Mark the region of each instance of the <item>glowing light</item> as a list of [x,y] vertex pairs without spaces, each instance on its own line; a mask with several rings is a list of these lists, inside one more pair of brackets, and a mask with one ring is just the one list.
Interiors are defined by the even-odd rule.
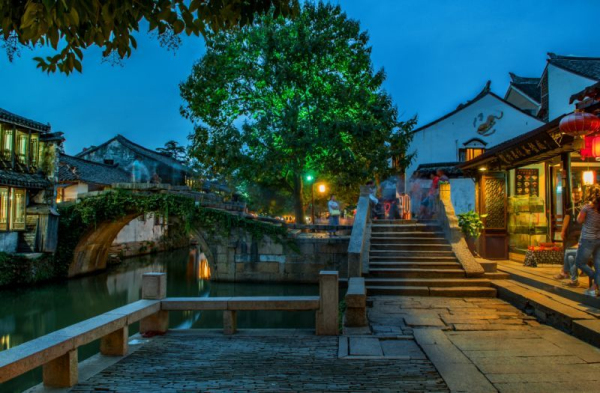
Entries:
[[324,184],[320,184],[318,187],[318,191],[321,193],[325,193],[326,190],[326,186]]
[[306,178],[307,181],[310,182],[315,178],[311,175],[307,175]]
[[480,167],[479,170],[480,171],[485,172],[483,171],[487,171],[487,168],[485,167]]
[[206,280],[210,279],[211,275],[211,272],[209,264],[207,259],[202,259],[199,266],[198,273],[199,279]]
[[584,171],[583,174],[583,184],[586,185],[592,185],[594,184],[595,176],[595,172],[593,171]]

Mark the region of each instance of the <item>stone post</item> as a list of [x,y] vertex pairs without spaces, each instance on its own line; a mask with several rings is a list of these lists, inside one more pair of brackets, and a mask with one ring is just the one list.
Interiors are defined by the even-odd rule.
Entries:
[[368,325],[366,310],[366,292],[365,279],[361,277],[354,277],[349,279],[347,292],[345,296],[346,307],[345,316],[345,326],[350,327],[363,327]]
[[338,281],[339,275],[337,271],[321,271],[319,279],[320,303],[320,307],[316,314],[316,335],[339,335],[339,330],[338,322],[339,306]]
[[78,358],[77,347],[63,355],[43,365],[43,382],[45,386],[56,388],[65,388],[74,386],[78,381]]
[[224,310],[223,313],[223,324],[224,334],[227,335],[232,335],[236,333],[237,329],[237,315],[236,311],[230,310]]
[[[166,277],[166,273],[144,273],[142,279],[142,299],[154,300],[158,300],[166,298],[166,288],[167,282]],[[161,310],[156,313],[140,320],[140,334],[164,334],[168,330],[169,318],[168,311]]]
[[128,351],[128,325],[107,335],[101,338],[100,351],[103,355],[110,356],[125,356]]
[[439,185],[439,192],[440,200],[450,201],[451,199],[451,188],[450,183],[444,183]]

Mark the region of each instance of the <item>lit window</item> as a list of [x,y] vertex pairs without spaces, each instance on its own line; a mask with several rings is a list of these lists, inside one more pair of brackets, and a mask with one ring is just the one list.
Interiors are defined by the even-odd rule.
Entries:
[[7,125],[2,125],[2,134],[0,144],[2,156],[2,159],[6,161],[12,161],[13,135],[13,130]]
[[0,230],[6,231],[8,228],[8,222],[9,214],[8,216],[9,189],[6,187],[0,187]]
[[21,189],[11,188],[11,203],[12,207],[11,216],[11,223],[10,230],[25,230],[26,206],[26,189]]
[[39,135],[37,134],[32,134],[31,136],[29,153],[31,165],[32,167],[37,168],[39,165]]
[[485,152],[485,149],[481,148],[467,148],[463,149],[459,149],[459,160],[462,162],[471,160],[481,155]]
[[17,133],[17,145],[16,154],[18,161],[22,164],[27,165],[27,151],[29,139],[29,134],[19,131]]

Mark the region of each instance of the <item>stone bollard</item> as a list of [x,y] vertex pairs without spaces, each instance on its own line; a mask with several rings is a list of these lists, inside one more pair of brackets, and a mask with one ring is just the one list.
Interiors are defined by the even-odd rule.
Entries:
[[368,326],[368,323],[366,311],[366,292],[365,279],[361,277],[354,277],[349,279],[347,292],[345,298],[346,305],[345,318],[345,326],[350,327],[363,327]]
[[339,306],[338,281],[339,275],[337,271],[321,271],[319,279],[320,303],[320,307],[316,314],[316,335],[339,335],[339,330],[338,322]]
[[[142,279],[142,299],[155,300],[160,300],[166,298],[166,288],[167,282],[166,277],[166,273],[144,273]],[[168,311],[161,310],[156,313],[140,320],[140,334],[164,334],[168,330],[169,318]]]

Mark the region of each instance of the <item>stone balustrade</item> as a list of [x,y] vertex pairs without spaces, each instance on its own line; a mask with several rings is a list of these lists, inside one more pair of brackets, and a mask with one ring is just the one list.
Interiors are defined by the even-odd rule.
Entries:
[[361,186],[360,191],[360,195],[357,207],[354,223],[352,229],[348,251],[348,277],[362,277],[364,260],[368,260],[369,240],[370,236],[369,231],[369,224],[371,220],[371,209],[369,195],[371,190],[366,186]]
[[367,313],[367,304],[366,300],[367,296],[367,292],[364,277],[351,277],[348,281],[348,288],[345,297],[346,308],[344,322],[345,327],[363,327],[368,326]]
[[78,347],[100,339],[100,353],[107,356],[125,356],[128,351],[129,325],[139,321],[141,334],[163,334],[168,331],[169,311],[224,310],[224,334],[233,334],[237,331],[236,315],[238,311],[267,310],[304,311],[316,310],[316,324],[315,331],[317,335],[339,335],[338,322],[338,271],[322,271],[320,275],[320,296],[276,297],[230,297],[208,298],[166,298],[166,273],[147,273],[142,276],[142,295],[143,299],[22,344],[10,349],[0,352],[0,384],[38,367],[43,366],[43,381],[46,386],[60,388],[71,387],[78,382]]

